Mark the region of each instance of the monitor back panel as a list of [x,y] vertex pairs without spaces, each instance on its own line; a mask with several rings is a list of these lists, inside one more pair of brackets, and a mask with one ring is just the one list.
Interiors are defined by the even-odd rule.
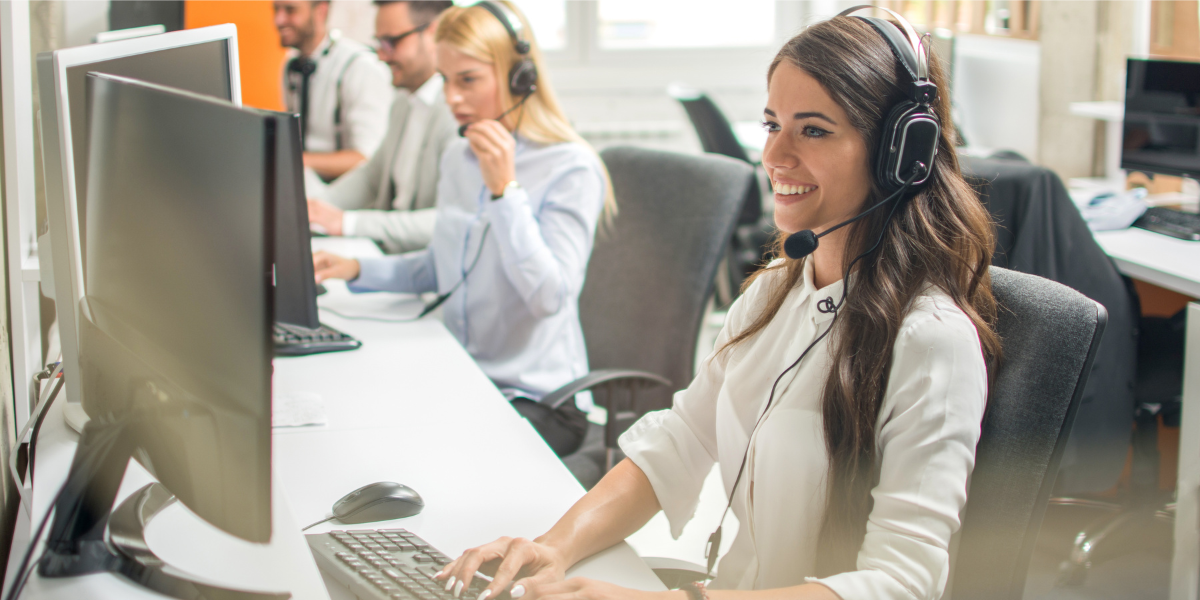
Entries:
[[[144,424],[138,431],[138,458],[187,506],[214,525],[250,541],[268,541],[270,534],[271,378],[273,303],[272,279],[276,151],[275,119],[229,103],[117,77],[89,74],[92,99],[88,198],[92,200],[88,242],[87,301],[101,330],[125,351],[98,354],[81,343],[84,409],[92,416],[114,412],[136,415]],[[101,363],[117,353],[131,357],[122,363]]]

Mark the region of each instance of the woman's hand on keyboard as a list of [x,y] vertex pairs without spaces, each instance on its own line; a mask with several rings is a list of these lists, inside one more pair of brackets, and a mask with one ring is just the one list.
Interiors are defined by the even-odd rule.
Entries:
[[[493,581],[476,597],[467,600],[485,600],[496,597],[507,590],[515,600],[526,596],[533,597],[530,592],[543,585],[562,581],[567,567],[559,552],[550,546],[521,538],[502,538],[491,543],[467,550],[462,556],[446,566],[436,578],[445,583],[447,591],[453,591],[458,598],[463,589],[469,589],[477,571],[482,568],[495,567]],[[515,584],[509,589],[510,582]]]
[[315,282],[319,284],[328,279],[341,279],[349,281],[358,277],[360,270],[360,266],[357,260],[345,258],[323,251],[313,252]]

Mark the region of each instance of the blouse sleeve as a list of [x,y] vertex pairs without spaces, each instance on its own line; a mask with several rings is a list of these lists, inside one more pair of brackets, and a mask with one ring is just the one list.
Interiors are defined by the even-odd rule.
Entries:
[[648,413],[640,419],[618,439],[620,448],[646,475],[668,520],[673,538],[678,539],[685,525],[694,515],[702,487],[718,456],[716,437],[716,410],[718,395],[723,385],[730,352],[718,352],[726,343],[746,326],[747,304],[753,305],[763,276],[734,303],[727,314],[726,322],[715,342],[713,352],[702,363],[698,374],[689,386],[675,394],[672,408]]
[[567,171],[551,184],[536,212],[531,204],[528,192],[523,189],[510,190],[501,198],[487,203],[486,210],[498,243],[505,273],[510,282],[518,291],[531,312],[537,316],[549,316],[564,308],[570,299],[577,298],[583,285],[588,260],[592,249],[594,234],[605,196],[605,183],[597,167],[580,165]]
[[437,290],[437,282],[434,256],[431,248],[398,255],[359,259],[360,271],[358,278],[347,283],[350,290],[356,293],[375,291],[385,291],[401,293],[423,293]]
[[857,558],[857,570],[817,580],[846,600],[892,598],[936,599],[942,596],[949,573],[949,541],[961,523],[959,517],[967,497],[967,483],[973,467],[987,396],[986,366],[975,326],[957,307],[946,307],[935,312],[922,312],[905,325],[898,336],[877,432],[881,459],[879,484],[872,491],[874,504],[867,523],[865,539]]

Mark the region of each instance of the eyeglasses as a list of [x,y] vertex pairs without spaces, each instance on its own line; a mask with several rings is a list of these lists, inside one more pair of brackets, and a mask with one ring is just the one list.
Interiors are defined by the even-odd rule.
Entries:
[[375,37],[376,47],[386,53],[392,53],[403,39],[413,34],[423,31],[429,27],[431,23],[426,23],[408,31],[394,36]]

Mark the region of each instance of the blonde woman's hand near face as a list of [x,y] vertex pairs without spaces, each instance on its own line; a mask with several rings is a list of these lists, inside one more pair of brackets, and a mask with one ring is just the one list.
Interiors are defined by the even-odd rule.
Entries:
[[321,283],[328,279],[342,279],[348,281],[358,278],[360,270],[360,263],[356,260],[342,257],[323,251],[313,253],[315,283]]
[[510,132],[499,122],[492,120],[486,120],[473,123],[466,130],[465,135],[480,164],[483,180],[493,195],[497,196],[503,193],[506,186],[515,179],[515,153],[516,141]]

